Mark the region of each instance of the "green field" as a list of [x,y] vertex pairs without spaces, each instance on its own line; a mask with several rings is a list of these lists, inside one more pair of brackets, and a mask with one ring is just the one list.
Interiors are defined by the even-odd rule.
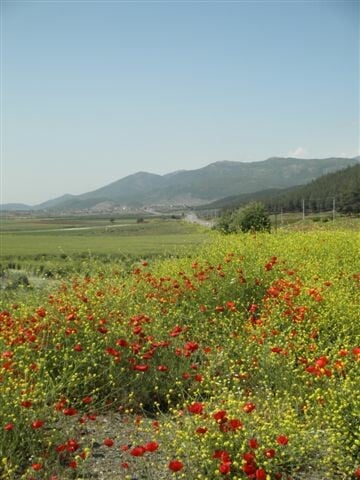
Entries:
[[54,280],[62,279],[75,274],[94,272],[103,269],[105,264],[117,264],[119,269],[129,270],[135,262],[155,257],[164,257],[186,255],[196,247],[210,240],[211,234],[208,229],[173,218],[144,218],[139,221],[136,217],[111,219],[107,216],[92,217],[51,217],[47,218],[11,217],[0,217],[0,286],[5,292],[7,297],[13,297],[18,288],[22,286],[22,296],[28,295],[33,288],[48,288]]
[[101,255],[105,254],[122,255],[141,255],[174,253],[180,248],[193,246],[202,243],[206,240],[208,232],[203,228],[174,219],[156,219],[146,220],[142,223],[136,223],[135,219],[116,220],[112,224],[108,218],[88,219],[63,219],[55,218],[42,220],[6,219],[1,222],[0,235],[0,254],[1,258],[12,257],[23,257],[47,255],[62,255],[86,254]]

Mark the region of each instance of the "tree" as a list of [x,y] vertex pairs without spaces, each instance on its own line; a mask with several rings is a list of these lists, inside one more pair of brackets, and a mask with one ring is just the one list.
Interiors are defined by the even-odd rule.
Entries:
[[271,224],[269,216],[266,210],[265,205],[260,202],[252,202],[242,209],[237,210],[233,213],[232,220],[232,226],[235,231],[250,232],[266,231],[270,232],[271,228]]
[[233,217],[233,213],[229,210],[227,210],[223,212],[223,213],[219,218],[216,224],[215,229],[220,231],[221,232],[226,234],[230,233],[234,231],[232,224]]

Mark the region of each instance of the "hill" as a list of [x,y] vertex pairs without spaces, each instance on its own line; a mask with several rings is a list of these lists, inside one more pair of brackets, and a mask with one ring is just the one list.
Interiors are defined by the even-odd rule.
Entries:
[[128,176],[93,191],[78,195],[64,195],[60,197],[33,207],[36,210],[73,210],[98,208],[98,204],[106,204],[108,208],[119,206],[170,205],[184,205],[193,206],[205,204],[231,195],[246,194],[266,189],[282,189],[297,185],[305,184],[320,176],[346,167],[358,163],[359,158],[347,158],[305,159],[273,157],[263,161],[245,163],[241,162],[219,161],[198,169],[186,171],[182,170],[165,175],[160,175],[144,172],[139,172]]
[[269,210],[275,211],[282,207],[285,211],[299,211],[302,207],[303,200],[307,209],[314,212],[324,210],[329,210],[333,208],[334,200],[336,205],[336,210],[346,213],[360,213],[360,163],[341,170],[324,175],[314,180],[303,186],[298,186],[281,190],[280,189],[264,190],[247,194],[227,197],[209,204],[200,208],[211,209],[229,209],[236,208],[252,201],[261,201],[267,206]]

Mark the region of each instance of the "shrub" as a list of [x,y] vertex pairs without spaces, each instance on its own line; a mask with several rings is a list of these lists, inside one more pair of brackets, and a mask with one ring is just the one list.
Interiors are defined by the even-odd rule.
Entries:
[[217,229],[224,233],[240,232],[253,232],[266,231],[270,232],[271,226],[270,219],[265,207],[261,202],[253,202],[244,208],[238,209],[231,214],[229,212],[225,212],[223,216],[219,220],[217,227]]

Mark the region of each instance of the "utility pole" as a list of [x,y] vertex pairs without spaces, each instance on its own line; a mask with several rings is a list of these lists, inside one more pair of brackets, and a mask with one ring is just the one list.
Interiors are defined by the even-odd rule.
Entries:
[[305,218],[305,201],[303,197],[302,202],[302,219],[304,222]]
[[281,226],[283,226],[283,207],[281,207],[280,218]]
[[334,196],[333,199],[333,213],[332,211],[333,217],[333,221],[335,220],[336,208],[336,201]]

